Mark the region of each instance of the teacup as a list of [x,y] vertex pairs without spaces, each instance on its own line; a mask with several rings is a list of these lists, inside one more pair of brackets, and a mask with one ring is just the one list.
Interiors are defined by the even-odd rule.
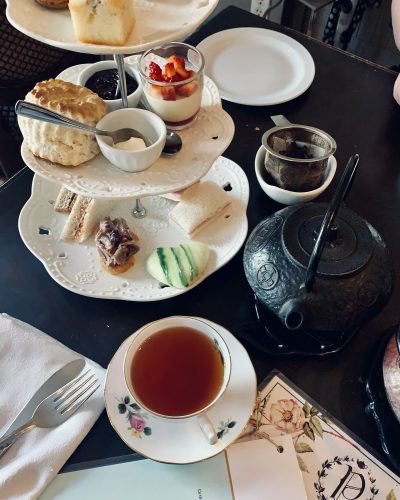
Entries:
[[125,356],[124,365],[124,375],[126,384],[131,395],[138,404],[155,418],[178,422],[192,419],[196,419],[203,433],[210,444],[215,444],[218,440],[217,434],[207,415],[208,411],[218,402],[225,391],[229,381],[231,372],[231,359],[228,347],[219,333],[207,323],[198,318],[179,316],[162,319],[146,325],[134,336]]

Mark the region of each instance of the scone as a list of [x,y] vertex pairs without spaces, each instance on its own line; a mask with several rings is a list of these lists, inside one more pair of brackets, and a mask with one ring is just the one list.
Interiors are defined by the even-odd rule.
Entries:
[[69,0],[69,8],[74,28],[78,40],[85,43],[112,45],[123,45],[125,42],[135,23],[135,18],[133,4],[133,0]]
[[[18,123],[25,141],[28,147],[34,155],[52,162],[66,166],[76,166],[91,159],[100,152],[94,135],[85,133],[78,130],[25,117],[18,116]],[[107,105],[98,95],[86,88],[60,80],[48,80],[39,83],[25,96],[26,101],[33,103],[63,115],[91,126],[95,126],[100,119],[106,114]]]
[[139,239],[137,235],[131,230],[127,224],[125,219],[121,217],[113,219],[106,217],[100,223],[95,237],[95,241],[100,257],[100,264],[104,270],[112,274],[120,274],[126,271],[132,267],[135,261],[135,255],[139,250],[137,243]]

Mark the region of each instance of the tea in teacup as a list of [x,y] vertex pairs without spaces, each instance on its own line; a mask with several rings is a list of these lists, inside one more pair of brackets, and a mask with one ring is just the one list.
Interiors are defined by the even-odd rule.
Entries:
[[220,390],[224,379],[224,364],[218,346],[209,338],[201,332],[192,328],[179,326],[164,329],[153,334],[144,340],[133,357],[131,367],[131,381],[133,389],[137,397],[146,408],[158,414],[169,416],[181,416],[193,414],[208,406],[215,398]]

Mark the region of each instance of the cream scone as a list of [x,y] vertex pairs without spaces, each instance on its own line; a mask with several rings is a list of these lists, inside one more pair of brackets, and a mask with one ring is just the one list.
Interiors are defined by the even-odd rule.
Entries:
[[70,11],[75,33],[79,41],[86,43],[113,45],[123,45],[126,41],[135,23],[135,18],[133,4],[134,0],[70,0],[68,5]]
[[[27,146],[36,156],[64,166],[76,166],[91,159],[100,152],[94,135],[86,133],[70,128],[25,117],[18,116],[18,123]],[[53,79],[38,83],[25,97],[26,101],[33,103],[70,118],[94,127],[100,119],[106,114],[107,105],[97,94],[84,87],[60,80]]]

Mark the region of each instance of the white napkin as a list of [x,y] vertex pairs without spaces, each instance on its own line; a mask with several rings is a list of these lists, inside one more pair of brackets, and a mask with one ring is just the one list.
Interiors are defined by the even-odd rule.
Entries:
[[[18,499],[36,499],[61,468],[89,431],[104,408],[103,393],[105,370],[90,360],[86,359],[87,364],[95,371],[101,386],[83,406],[63,424],[51,429],[33,429],[20,438],[6,453],[0,460],[0,500]],[[0,435],[1,437],[32,396],[50,376],[67,363],[81,356],[49,336],[29,325],[2,313],[0,317]]]

